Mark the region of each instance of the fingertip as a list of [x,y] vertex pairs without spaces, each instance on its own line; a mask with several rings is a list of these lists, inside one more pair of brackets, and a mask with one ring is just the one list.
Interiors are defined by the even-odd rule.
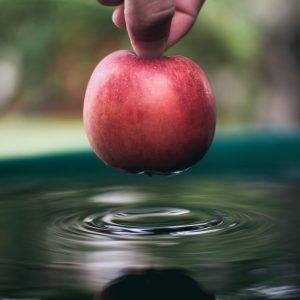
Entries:
[[175,7],[172,0],[167,0],[163,1],[159,0],[131,0],[129,1],[125,1],[125,16],[128,34],[133,48],[137,55],[146,58],[152,58],[161,56],[165,50],[167,41],[170,31],[171,22],[175,11]]
[[167,40],[166,39],[162,39],[162,40],[150,42],[139,41],[135,41],[131,40],[131,42],[134,52],[140,57],[149,59],[161,57],[165,51],[166,49],[167,44]]

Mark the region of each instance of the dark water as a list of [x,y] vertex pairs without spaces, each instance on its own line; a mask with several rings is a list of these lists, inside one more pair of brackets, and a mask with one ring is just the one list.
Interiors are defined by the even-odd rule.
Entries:
[[[0,299],[104,299],[103,290],[109,286],[112,291],[105,299],[147,299],[153,297],[160,299],[189,299],[300,299],[299,261],[300,257],[300,190],[295,184],[257,180],[253,181],[219,180],[191,178],[187,180],[157,182],[153,180],[140,184],[94,186],[82,187],[78,185],[70,186],[44,187],[36,185],[8,186],[1,189],[0,212]],[[203,290],[203,294],[194,292],[192,286]],[[151,287],[148,292],[146,285],[150,282]]]

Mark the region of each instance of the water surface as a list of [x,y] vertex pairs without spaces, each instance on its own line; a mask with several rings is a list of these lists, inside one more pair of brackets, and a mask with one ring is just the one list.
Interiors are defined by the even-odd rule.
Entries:
[[20,185],[9,185],[1,189],[0,212],[0,299],[93,299],[115,279],[127,273],[148,270],[181,270],[219,299],[299,299],[299,243],[299,188],[293,183],[264,180],[200,179],[192,177],[181,181],[159,181],[151,179],[137,185],[130,183],[122,185],[110,184],[96,184],[82,185],[78,183],[65,185],[50,186],[31,183]]

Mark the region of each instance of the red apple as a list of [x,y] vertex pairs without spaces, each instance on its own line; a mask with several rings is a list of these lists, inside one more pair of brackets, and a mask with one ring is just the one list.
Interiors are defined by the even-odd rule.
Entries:
[[84,103],[84,123],[89,141],[96,154],[108,165],[131,173],[164,174],[172,174],[186,169],[198,162],[208,150],[214,136],[216,112],[212,91],[206,75],[196,63],[182,56],[166,57],[151,59],[140,58],[131,52],[123,50],[111,54],[102,60],[96,68],[89,82]]

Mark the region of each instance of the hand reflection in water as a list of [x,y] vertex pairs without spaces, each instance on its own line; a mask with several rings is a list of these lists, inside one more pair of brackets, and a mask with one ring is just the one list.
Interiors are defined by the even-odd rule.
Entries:
[[165,269],[163,270],[148,269],[144,270],[133,270],[111,282],[96,298],[96,300],[161,300],[178,300],[215,300],[216,298],[211,294],[201,288],[198,283],[183,270],[177,269]]

